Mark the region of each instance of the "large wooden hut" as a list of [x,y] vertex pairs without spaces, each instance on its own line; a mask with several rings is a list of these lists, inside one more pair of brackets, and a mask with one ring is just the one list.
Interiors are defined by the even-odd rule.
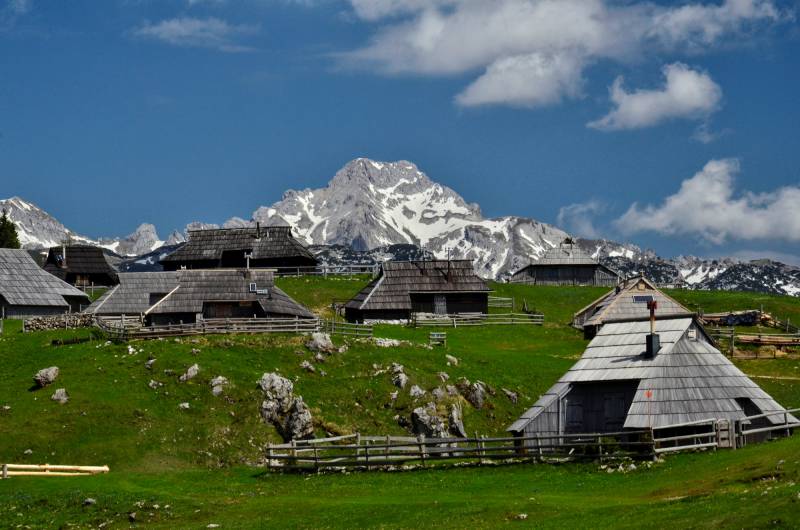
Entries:
[[[646,320],[609,322],[603,326],[582,355],[569,371],[508,429],[517,436],[556,435],[567,433],[606,433],[664,427],[704,420],[728,420],[730,424],[747,416],[785,412],[783,408],[720,352],[693,317],[680,317],[656,319],[654,326],[658,341],[648,341],[652,325]],[[777,414],[756,420],[766,426],[798,421],[790,415]]]
[[653,301],[657,304],[656,313],[657,317],[675,316],[679,315],[688,316],[694,314],[672,298],[662,292],[649,280],[643,276],[639,276],[626,280],[618,285],[614,289],[580,310],[573,316],[572,325],[578,329],[583,330],[586,338],[592,338],[600,327],[607,321],[611,320],[645,318],[649,317],[648,303]]
[[220,229],[191,230],[188,234],[188,241],[175,251],[160,260],[165,271],[184,269],[251,268],[294,268],[314,267],[319,263],[312,253],[299,241],[293,237],[290,226],[272,226],[264,227],[257,225],[256,227]]
[[86,311],[98,315],[138,315],[149,325],[194,323],[204,319],[221,318],[315,318],[314,314],[274,285],[273,271],[265,270],[226,269],[222,270],[188,270],[154,273],[119,273],[120,284],[89,307]]
[[72,285],[87,286],[93,285],[98,286],[109,286],[117,284],[117,273],[107,260],[103,250],[99,247],[88,245],[65,245],[50,248],[43,267],[46,271]]
[[345,305],[345,316],[348,321],[359,322],[366,320],[408,320],[412,313],[456,314],[463,313],[486,313],[488,309],[488,294],[490,290],[486,282],[475,274],[471,260],[433,260],[431,261],[390,261],[383,263],[379,275]]
[[541,258],[516,272],[510,277],[509,282],[536,285],[575,286],[614,286],[619,280],[619,273],[601,264],[588,253],[568,238],[558,246],[546,251]]
[[42,269],[26,250],[10,249],[0,249],[0,316],[7,318],[22,318],[34,316],[56,315],[71,312],[76,312],[89,305],[90,301],[86,294]]

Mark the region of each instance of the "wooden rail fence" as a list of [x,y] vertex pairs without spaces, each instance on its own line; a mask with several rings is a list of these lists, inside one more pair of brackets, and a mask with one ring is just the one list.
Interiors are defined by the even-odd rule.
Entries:
[[363,436],[359,434],[331,438],[293,441],[287,444],[268,444],[266,454],[267,464],[270,469],[301,470],[316,470],[347,467],[369,469],[400,465],[417,462],[423,465],[460,461],[537,460],[564,458],[577,459],[581,458],[600,459],[627,457],[652,457],[652,442],[633,439],[638,435],[648,435],[651,431],[636,431],[625,433],[572,434],[490,438],[476,436],[472,438],[436,438],[392,436]]
[[[774,432],[789,436],[800,424],[792,417],[800,408],[787,411],[751,416],[736,421],[712,419],[667,425],[646,429],[607,433],[545,434],[522,437],[500,437],[492,438],[476,435],[470,438],[434,438],[402,436],[364,436],[357,434],[328,438],[294,441],[284,444],[268,444],[266,451],[267,468],[273,470],[318,471],[330,468],[357,468],[369,470],[414,463],[425,465],[445,464],[457,461],[557,461],[583,459],[600,460],[626,458],[653,458],[661,454],[698,450],[743,447],[755,436],[762,438]],[[783,421],[765,426],[754,420],[777,416]]]
[[366,264],[362,265],[329,265],[317,266],[295,267],[279,267],[275,269],[275,275],[280,277],[293,276],[303,276],[307,275],[327,277],[328,276],[346,276],[365,275],[376,276],[380,269],[380,264]]
[[344,323],[314,318],[310,319],[292,318],[284,319],[254,318],[205,319],[195,323],[152,326],[144,326],[140,317],[95,317],[95,324],[113,339],[120,340],[159,338],[193,335],[238,333],[239,334],[286,333],[310,333],[320,331],[338,335],[373,337],[373,327],[369,325]]
[[451,327],[455,328],[460,327],[495,325],[543,325],[544,321],[544,315],[540,313],[507,313],[493,314],[469,313],[454,315],[437,315],[416,313],[412,315],[411,324],[414,327]]
[[514,297],[504,297],[488,296],[488,308],[507,308],[513,310],[514,306]]

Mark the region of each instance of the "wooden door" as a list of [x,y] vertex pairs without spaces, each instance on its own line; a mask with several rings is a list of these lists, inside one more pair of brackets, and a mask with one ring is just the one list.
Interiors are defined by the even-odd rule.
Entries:
[[440,315],[447,315],[447,301],[445,295],[434,295],[434,313]]

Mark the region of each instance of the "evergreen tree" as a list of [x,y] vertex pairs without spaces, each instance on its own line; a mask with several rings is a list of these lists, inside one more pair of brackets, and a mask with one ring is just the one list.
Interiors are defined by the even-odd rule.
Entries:
[[4,209],[0,218],[0,248],[10,248],[19,249],[21,245],[20,244],[15,223],[9,218],[5,209]]

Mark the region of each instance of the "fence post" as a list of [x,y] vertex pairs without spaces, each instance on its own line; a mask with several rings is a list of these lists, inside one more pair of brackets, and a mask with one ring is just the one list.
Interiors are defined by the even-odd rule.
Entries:
[[314,455],[315,469],[318,474],[319,472],[319,462],[318,447],[315,443],[314,446]]
[[420,452],[420,456],[423,467],[426,465],[426,461],[425,438],[425,434],[419,434],[417,440],[418,438],[418,447]]
[[4,463],[2,466],[2,479],[7,479],[8,477],[8,464]]
[[389,447],[391,440],[391,439],[390,435],[386,435],[386,439],[385,441],[386,445],[385,450],[385,455],[386,465],[389,465],[390,461],[389,458],[390,450],[389,452]]
[[267,452],[267,457],[268,455],[267,463],[267,467],[269,471],[271,468],[271,464],[273,453],[272,447],[272,443],[268,441]]

